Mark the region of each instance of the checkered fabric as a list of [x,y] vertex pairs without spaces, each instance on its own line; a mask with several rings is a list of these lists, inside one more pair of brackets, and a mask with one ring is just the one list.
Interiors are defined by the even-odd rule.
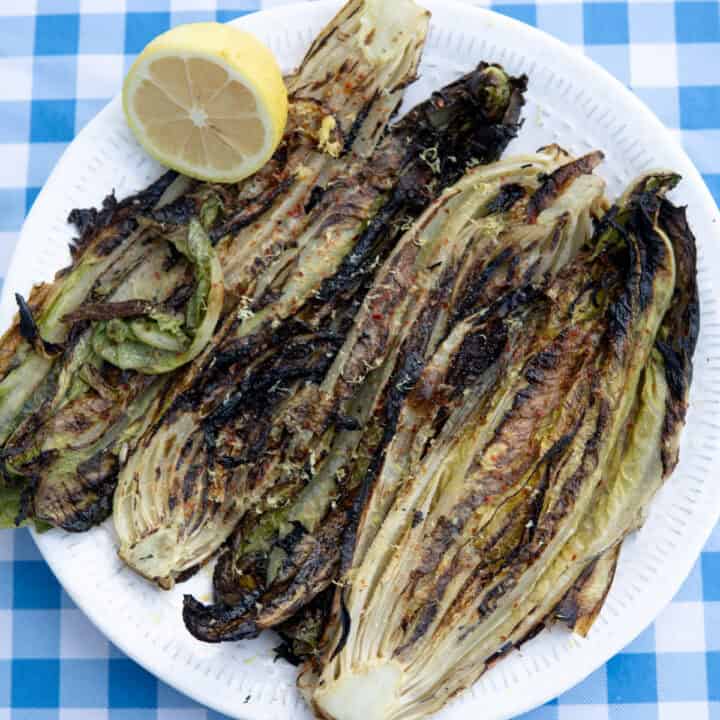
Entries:
[[[133,58],[151,38],[175,24],[214,19],[225,21],[284,0],[0,0],[0,285],[26,213],[59,156],[78,131],[120,88],[122,79]],[[0,720],[203,720],[221,718],[161,683],[119,652],[95,629],[61,589],[26,531],[0,533]],[[539,0],[491,5],[496,10],[543,29],[589,55],[636,92],[680,139],[720,202],[720,5],[717,1],[638,0],[611,2]],[[682,590],[651,628],[587,680],[558,699],[522,717],[532,720],[654,720],[720,720],[720,531],[718,527]]]

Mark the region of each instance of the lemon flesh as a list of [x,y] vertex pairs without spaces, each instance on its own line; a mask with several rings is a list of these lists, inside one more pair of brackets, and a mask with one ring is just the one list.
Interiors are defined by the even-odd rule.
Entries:
[[233,27],[217,23],[199,23],[180,26],[159,36],[149,43],[131,67],[123,87],[123,107],[129,126],[144,149],[160,162],[190,177],[217,182],[234,182],[246,178],[265,164],[281,141],[287,118],[287,94],[280,69],[271,51],[252,35]]

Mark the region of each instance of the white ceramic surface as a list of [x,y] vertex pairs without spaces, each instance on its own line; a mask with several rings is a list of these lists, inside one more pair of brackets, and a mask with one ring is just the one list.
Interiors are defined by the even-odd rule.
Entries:
[[[434,13],[419,80],[408,92],[406,107],[483,60],[500,62],[512,73],[528,73],[529,86],[524,128],[508,152],[527,151],[557,141],[575,154],[602,147],[607,158],[600,170],[613,197],[639,172],[664,165],[682,173],[684,180],[672,198],[686,205],[698,242],[702,323],[690,409],[677,470],[655,500],[645,528],[625,543],[617,576],[601,616],[587,639],[580,640],[559,629],[545,632],[501,662],[438,717],[490,719],[512,717],[555,696],[576,684],[638,635],[668,603],[691,568],[720,513],[720,486],[714,475],[720,463],[720,317],[718,307],[720,264],[720,224],[717,210],[696,169],[653,115],[625,88],[590,61],[541,32],[494,13],[441,0],[423,0]],[[41,551],[70,595],[117,646],[165,681],[216,710],[248,720],[298,720],[310,717],[294,687],[295,670],[283,662],[273,662],[272,646],[278,641],[270,634],[243,644],[205,645],[194,640],[183,628],[179,611],[184,591],[209,600],[210,569],[171,592],[162,592],[126,570],[117,559],[112,525],[108,523],[82,536],[53,531],[36,538]],[[144,154],[127,130],[117,97],[82,131],[63,156],[29,213],[6,280],[0,307],[0,328],[8,323],[14,310],[13,291],[27,292],[33,281],[48,278],[68,260],[67,244],[73,232],[65,222],[69,208],[98,204],[112,187],[120,197],[144,187],[161,169]],[[238,24],[258,34],[272,48],[286,70],[294,66],[313,37],[340,4],[335,0],[280,8],[242,18]]]

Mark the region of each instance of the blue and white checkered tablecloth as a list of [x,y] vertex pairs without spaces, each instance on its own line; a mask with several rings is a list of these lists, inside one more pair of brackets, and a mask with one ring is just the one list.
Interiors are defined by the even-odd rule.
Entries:
[[[78,131],[120,89],[122,78],[132,59],[152,37],[176,24],[212,19],[227,20],[284,0],[0,0],[0,285],[24,217],[59,156]],[[26,531],[0,533],[0,720],[202,720],[221,717],[162,684],[113,647],[85,618],[59,586]],[[720,2],[710,1],[637,0],[610,2],[565,0],[540,0],[491,5],[494,9],[547,31],[588,54],[636,92],[675,133],[701,171],[716,199],[720,202]],[[558,699],[524,717],[534,720],[654,720],[720,720],[720,526],[679,594],[650,629],[587,680]]]

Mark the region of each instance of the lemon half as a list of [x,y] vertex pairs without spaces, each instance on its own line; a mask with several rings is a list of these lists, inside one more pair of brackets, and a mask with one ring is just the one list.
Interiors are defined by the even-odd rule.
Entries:
[[252,35],[231,26],[210,22],[179,26],[159,36],[149,43],[131,67],[123,85],[123,107],[130,128],[146,151],[163,164],[194,178],[218,182],[234,182],[249,176],[265,164],[281,141],[287,118],[287,94],[280,69],[271,51]]

